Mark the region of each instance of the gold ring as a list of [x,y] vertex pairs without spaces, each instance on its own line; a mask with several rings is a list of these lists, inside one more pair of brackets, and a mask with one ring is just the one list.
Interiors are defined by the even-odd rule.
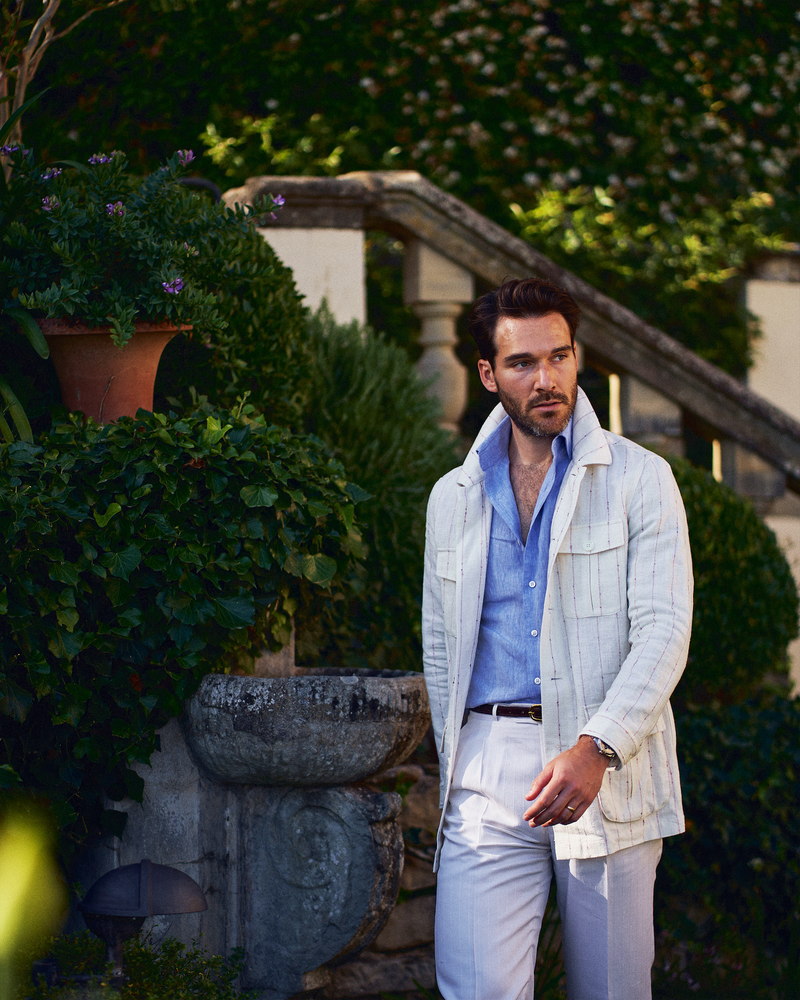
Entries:
[[567,805],[566,808],[572,812],[575,812],[577,807],[573,807],[569,805]]

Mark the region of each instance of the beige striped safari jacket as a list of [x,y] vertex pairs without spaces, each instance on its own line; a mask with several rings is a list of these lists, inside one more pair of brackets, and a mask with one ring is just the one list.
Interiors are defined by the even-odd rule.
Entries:
[[[630,441],[603,430],[585,394],[579,389],[573,420],[573,449],[552,520],[546,596],[541,629],[541,695],[547,761],[573,745],[582,733],[598,737],[615,749],[621,766],[607,772],[597,799],[576,824],[554,827],[557,858],[599,858],[645,841],[681,833],[684,828],[673,716],[668,700],[685,666],[691,629],[693,581],[685,511],[672,473],[666,461]],[[427,521],[423,609],[424,666],[441,768],[441,805],[447,800],[479,633],[492,517],[476,448],[507,415],[499,404],[485,423],[463,465],[438,481],[430,496]]]

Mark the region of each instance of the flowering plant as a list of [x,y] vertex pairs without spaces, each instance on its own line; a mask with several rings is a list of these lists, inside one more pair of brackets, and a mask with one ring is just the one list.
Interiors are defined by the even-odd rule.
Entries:
[[134,335],[134,321],[170,322],[180,327],[190,325],[208,334],[227,325],[217,309],[216,287],[220,264],[256,215],[272,215],[284,200],[268,198],[263,205],[232,210],[191,193],[180,182],[180,175],[195,158],[191,150],[179,150],[157,171],[141,180],[126,173],[127,161],[122,153],[94,154],[86,164],[63,160],[58,166],[37,166],[31,151],[12,144],[0,148],[13,166],[9,203],[14,210],[5,212],[0,230],[0,291],[6,310],[30,310],[33,316],[79,318],[92,327],[109,327],[115,342],[121,347]]

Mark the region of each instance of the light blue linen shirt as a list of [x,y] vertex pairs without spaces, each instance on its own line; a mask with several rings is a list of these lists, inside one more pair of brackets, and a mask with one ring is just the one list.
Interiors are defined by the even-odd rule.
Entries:
[[539,493],[527,539],[523,545],[518,511],[510,481],[508,451],[511,429],[511,419],[506,417],[479,448],[479,460],[485,475],[485,489],[493,510],[485,590],[478,642],[467,701],[468,708],[491,703],[540,703],[540,636],[547,581],[547,572],[552,519],[557,499],[572,452],[572,418],[564,431],[552,443],[553,460]]

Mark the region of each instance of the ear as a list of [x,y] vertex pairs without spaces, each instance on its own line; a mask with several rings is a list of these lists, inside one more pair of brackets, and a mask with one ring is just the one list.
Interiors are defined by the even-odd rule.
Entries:
[[478,367],[479,375],[483,384],[490,392],[497,393],[498,389],[491,364],[485,358],[478,360]]

